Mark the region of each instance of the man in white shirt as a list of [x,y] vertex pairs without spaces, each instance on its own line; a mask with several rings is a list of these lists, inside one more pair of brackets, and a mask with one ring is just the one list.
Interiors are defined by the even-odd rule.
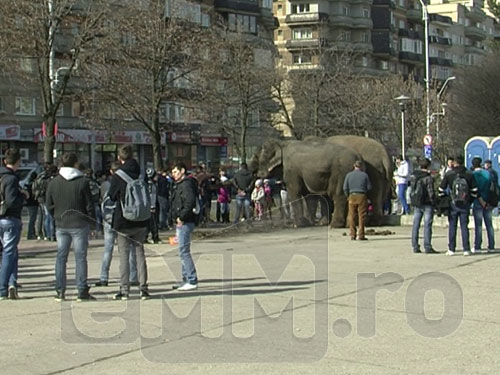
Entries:
[[396,159],[397,170],[394,177],[396,182],[397,188],[397,193],[398,199],[402,206],[403,210],[401,215],[409,214],[409,207],[406,198],[406,193],[408,186],[409,170],[409,166],[407,161],[403,159],[403,158],[400,154]]

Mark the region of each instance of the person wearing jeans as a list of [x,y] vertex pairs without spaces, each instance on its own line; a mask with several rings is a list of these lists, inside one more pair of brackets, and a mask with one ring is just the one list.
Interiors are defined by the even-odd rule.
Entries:
[[57,255],[55,268],[56,284],[56,300],[61,301],[65,299],[66,286],[66,266],[70,247],[72,243],[75,254],[75,276],[78,293],[77,301],[94,300],[95,298],[90,295],[87,280],[87,261],[88,239],[90,228],[90,223],[94,221],[95,210],[88,181],[77,167],[79,162],[75,153],[67,153],[62,155],[62,166],[59,171],[59,175],[52,179],[48,185],[46,197],[46,205],[50,213],[55,218],[57,242]]
[[186,176],[186,166],[182,163],[177,163],[173,165],[172,173],[175,183],[172,194],[172,216],[176,225],[176,232],[179,248],[179,254],[181,261],[182,284],[173,287],[180,291],[187,291],[196,289],[198,281],[196,269],[190,252],[191,238],[191,234],[194,228],[195,218],[194,208],[196,208],[197,190],[197,184],[193,177]]
[[436,254],[437,252],[433,249],[431,244],[432,238],[432,228],[434,212],[434,204],[436,200],[436,196],[434,188],[434,183],[429,168],[432,162],[428,159],[423,159],[420,163],[420,169],[415,171],[410,178],[412,191],[412,204],[414,211],[412,234],[412,247],[414,253],[421,253],[419,242],[419,234],[422,217],[424,218],[424,252],[428,254]]
[[240,220],[240,216],[242,207],[244,207],[245,212],[245,216],[247,220],[251,217],[250,199],[250,195],[253,189],[254,182],[254,178],[251,172],[250,172],[246,163],[242,163],[239,171],[235,175],[232,181],[237,191],[236,198],[236,211],[234,221],[235,225]]
[[[482,223],[484,222],[486,229],[488,241],[488,251],[492,252],[495,247],[494,231],[492,221],[492,212],[494,207],[488,203],[491,183],[494,177],[488,170],[481,168],[481,158],[477,157],[472,159],[473,177],[478,190],[477,198],[473,202],[472,207],[475,226],[474,247],[471,253],[480,253],[482,244]],[[496,180],[492,182],[496,184]]]
[[406,192],[408,188],[409,166],[407,161],[403,159],[403,158],[400,154],[396,159],[397,170],[395,176],[396,183],[397,187],[397,193],[398,199],[402,207],[402,215],[409,214],[409,208],[406,197]]
[[3,164],[0,168],[0,188],[2,191],[2,209],[3,213],[0,217],[0,239],[3,250],[2,263],[0,269],[0,299],[17,299],[18,249],[22,228],[21,214],[24,201],[27,196],[28,192],[22,193],[19,187],[19,180],[15,172],[19,168],[21,160],[20,154],[17,149],[7,149],[4,154]]

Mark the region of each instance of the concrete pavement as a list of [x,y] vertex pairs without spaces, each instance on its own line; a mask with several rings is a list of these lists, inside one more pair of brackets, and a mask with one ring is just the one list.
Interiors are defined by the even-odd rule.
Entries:
[[[54,301],[53,280],[55,243],[22,242],[20,265],[21,301],[0,301],[0,372],[7,374],[118,374],[157,373],[180,374],[260,373],[281,374],[365,373],[388,374],[413,373],[496,373],[500,368],[500,316],[500,288],[497,284],[500,253],[470,256],[446,257],[447,232],[445,228],[434,228],[434,247],[444,254],[434,255],[412,254],[410,243],[410,226],[373,228],[395,232],[391,235],[369,236],[369,241],[350,241],[346,228],[330,230],[324,227],[297,229],[278,229],[259,223],[249,230],[243,226],[236,236],[230,230],[221,235],[211,229],[192,244],[200,279],[199,290],[192,292],[177,292],[170,289],[179,277],[180,266],[175,247],[164,244],[147,246],[151,300],[140,301],[136,290],[129,301],[112,301],[111,296],[118,290],[118,257],[113,260],[111,274],[115,281],[107,288],[92,288],[91,292],[99,299],[95,302],[77,303],[71,296],[69,301],[60,304]],[[89,276],[97,281],[102,253],[101,242],[95,241],[89,251]],[[74,264],[71,255],[67,266],[69,285],[73,286]]]

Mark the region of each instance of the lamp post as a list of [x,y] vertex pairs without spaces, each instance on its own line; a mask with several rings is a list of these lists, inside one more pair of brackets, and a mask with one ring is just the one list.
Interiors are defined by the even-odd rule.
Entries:
[[[440,104],[442,94],[443,94],[445,89],[450,80],[454,80],[457,78],[454,76],[449,76],[445,81],[443,85],[437,95],[437,101],[438,111],[439,111],[439,106],[441,106],[442,110],[441,112],[438,112],[432,115],[436,116],[436,142],[440,141],[439,140],[439,116],[443,116],[445,115],[445,111],[446,103],[444,103]],[[432,116],[431,114],[431,119],[432,121]]]
[[400,105],[401,117],[401,154],[403,158],[404,161],[405,159],[405,105],[407,101],[411,99],[410,97],[404,95],[400,95],[399,97],[394,98],[394,100],[398,101],[399,107]]
[[430,108],[430,76],[429,53],[429,31],[428,22],[429,20],[427,6],[423,0],[419,0],[422,7],[422,19],[424,23],[424,33],[425,41],[424,39],[425,57],[425,72],[426,94],[426,134],[430,134],[431,111]]

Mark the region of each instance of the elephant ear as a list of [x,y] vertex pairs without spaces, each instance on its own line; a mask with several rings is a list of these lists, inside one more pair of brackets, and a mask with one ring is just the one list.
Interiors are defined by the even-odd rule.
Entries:
[[283,151],[283,147],[281,143],[273,140],[271,141],[267,141],[262,147],[262,155],[261,160],[267,160],[267,171],[268,173],[278,167],[282,164]]

